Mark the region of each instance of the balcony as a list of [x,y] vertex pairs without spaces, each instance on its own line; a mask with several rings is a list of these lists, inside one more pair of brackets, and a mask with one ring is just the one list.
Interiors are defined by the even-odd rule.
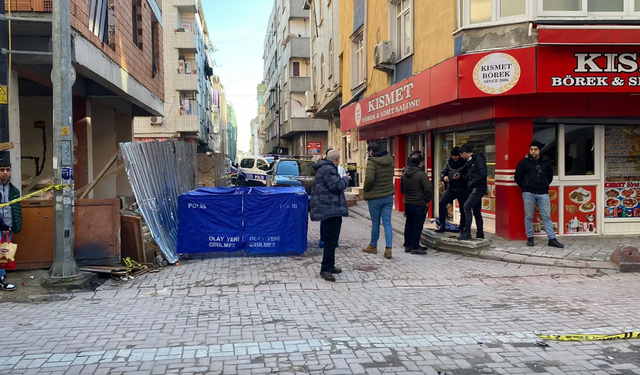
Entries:
[[309,59],[311,46],[310,45],[310,38],[306,37],[291,37],[288,42],[285,49],[284,54],[286,60],[290,60],[292,58],[304,58]]
[[287,82],[284,88],[285,92],[289,91],[290,92],[300,92],[302,93],[306,91],[311,89],[311,77],[290,77]]
[[200,121],[197,115],[185,115],[183,116],[171,116],[165,123],[172,132],[193,132],[195,133],[200,132]]
[[198,91],[198,79],[197,74],[178,74],[174,76],[174,86],[175,90],[180,91]]
[[171,42],[176,49],[184,50],[185,52],[189,52],[193,53],[197,52],[197,38],[195,33],[191,32],[175,32]]
[[290,137],[303,132],[311,132],[313,131],[324,132],[328,131],[328,123],[325,119],[309,118],[304,118],[292,118],[283,123],[281,129],[281,137]]
[[196,13],[198,11],[197,6],[197,0],[173,0],[172,5],[176,7],[182,12]]

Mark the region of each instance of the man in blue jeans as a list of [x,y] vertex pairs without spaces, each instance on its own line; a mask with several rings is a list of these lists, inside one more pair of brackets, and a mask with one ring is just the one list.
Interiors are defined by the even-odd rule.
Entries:
[[[19,198],[20,193],[16,187],[10,181],[12,173],[9,152],[0,152],[0,203],[4,204]],[[20,232],[22,228],[22,214],[19,202],[10,206],[0,208],[0,228],[1,234],[5,241],[11,240],[12,234]],[[6,282],[5,276],[6,272],[4,269],[0,269],[0,290],[15,291],[15,285]]]
[[565,247],[557,241],[553,227],[553,223],[550,214],[550,207],[549,186],[553,179],[553,167],[549,159],[541,155],[541,151],[545,145],[538,141],[533,141],[530,145],[529,153],[523,160],[518,163],[515,174],[515,181],[522,188],[525,213],[525,227],[528,240],[527,241],[527,246],[534,246],[534,238],[533,219],[536,205],[538,206],[545,230],[548,236],[548,246],[559,248]]
[[362,252],[373,254],[377,254],[377,244],[380,234],[380,219],[382,223],[385,233],[385,250],[384,257],[388,259],[392,259],[392,236],[391,215],[393,207],[395,188],[393,181],[394,177],[394,158],[386,151],[381,151],[377,144],[372,142],[368,146],[368,150],[369,156],[367,164],[364,186],[364,200],[368,202],[372,226],[370,243]]

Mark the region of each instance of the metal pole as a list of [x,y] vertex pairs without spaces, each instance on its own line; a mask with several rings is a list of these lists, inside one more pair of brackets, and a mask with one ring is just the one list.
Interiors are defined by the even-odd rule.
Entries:
[[[0,134],[0,142],[10,142],[9,130],[10,126],[9,124],[8,105],[9,95],[8,84],[10,72],[8,70],[8,59],[9,55],[6,53],[1,53],[0,56]],[[5,19],[0,20],[0,47],[3,49],[9,49],[9,44],[7,28],[7,23]],[[0,0],[0,15],[4,17],[5,15],[5,0]]]
[[281,116],[281,109],[280,97],[281,95],[279,82],[276,86],[277,90],[278,111],[278,127],[277,131],[278,135],[278,152],[279,156],[282,152],[281,145]]
[[53,154],[54,184],[58,186],[63,185],[72,185],[61,189],[54,189],[54,208],[55,212],[54,229],[54,259],[50,271],[52,278],[65,278],[75,276],[80,273],[73,254],[75,237],[74,228],[74,215],[73,162],[72,96],[71,34],[70,0],[57,0],[57,6],[53,6],[53,31],[52,35],[53,45],[53,68],[52,72],[53,94]]

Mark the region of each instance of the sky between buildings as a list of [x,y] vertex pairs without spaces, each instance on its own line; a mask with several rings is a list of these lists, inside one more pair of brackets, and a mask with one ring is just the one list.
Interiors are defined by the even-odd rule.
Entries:
[[273,0],[201,0],[211,40],[217,51],[213,56],[217,65],[213,67],[214,73],[220,77],[225,89],[228,100],[232,103],[236,111],[238,120],[238,150],[249,151],[250,131],[250,121],[257,116],[257,107],[256,92],[257,86],[263,79],[263,45],[268,21],[273,5]]

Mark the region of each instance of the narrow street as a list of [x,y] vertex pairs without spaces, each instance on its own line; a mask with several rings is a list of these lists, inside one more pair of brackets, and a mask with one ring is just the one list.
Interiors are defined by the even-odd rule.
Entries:
[[345,219],[336,263],[344,269],[333,284],[317,277],[322,251],[317,248],[318,224],[310,223],[308,252],[298,257],[254,257],[226,255],[193,258],[155,274],[147,274],[128,283],[109,281],[93,293],[80,293],[62,296],[59,302],[35,304],[0,304],[5,327],[0,359],[0,374],[339,374],[356,373],[379,374],[640,374],[639,341],[627,340],[600,342],[547,342],[548,347],[538,347],[536,333],[565,334],[592,333],[609,334],[640,330],[636,317],[640,301],[632,296],[640,278],[637,274],[581,275],[581,269],[532,266],[462,257],[444,253],[431,253],[425,256],[404,254],[400,236],[395,235],[393,260],[362,253],[370,227],[365,218],[354,214]]

